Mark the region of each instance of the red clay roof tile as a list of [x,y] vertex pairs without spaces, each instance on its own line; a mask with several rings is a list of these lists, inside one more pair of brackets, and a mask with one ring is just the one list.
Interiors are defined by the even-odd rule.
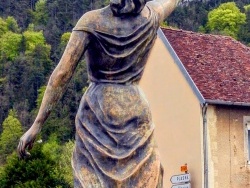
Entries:
[[162,28],[162,30],[191,77],[205,99],[214,100],[218,100],[230,102],[237,102],[250,103],[250,48],[244,45],[230,37],[224,36],[205,34],[191,32],[189,31],[177,30]]

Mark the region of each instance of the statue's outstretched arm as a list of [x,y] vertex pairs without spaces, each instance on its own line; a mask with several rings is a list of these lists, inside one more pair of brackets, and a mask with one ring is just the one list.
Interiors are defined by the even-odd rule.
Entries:
[[157,12],[159,13],[160,17],[160,22],[164,21],[172,12],[176,7],[178,4],[180,0],[156,0],[154,1],[149,1],[148,3],[152,5]]
[[49,80],[39,111],[35,120],[33,124],[30,128],[21,138],[18,147],[18,153],[21,158],[23,158],[30,153],[26,152],[26,148],[31,149],[36,136],[40,131],[45,121],[48,117],[52,109],[60,98],[66,89],[67,85],[69,82],[82,55],[83,55],[86,48],[89,42],[89,37],[86,32],[78,31],[73,31],[69,41],[61,59],[59,63],[53,72]]

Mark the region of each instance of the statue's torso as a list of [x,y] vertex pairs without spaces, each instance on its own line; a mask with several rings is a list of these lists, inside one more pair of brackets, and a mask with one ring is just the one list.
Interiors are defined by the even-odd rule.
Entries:
[[88,67],[89,79],[93,82],[123,83],[133,83],[139,81],[142,75],[150,50],[153,46],[159,24],[157,15],[150,8],[146,6],[140,15],[133,16],[133,15],[125,17],[114,17],[109,7],[91,12],[82,17],[76,26],[74,30],[82,30],[90,33],[90,42],[86,54],[86,59]]

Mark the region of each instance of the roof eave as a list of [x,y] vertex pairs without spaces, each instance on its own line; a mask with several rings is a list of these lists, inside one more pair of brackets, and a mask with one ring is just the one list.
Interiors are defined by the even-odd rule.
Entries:
[[244,102],[233,102],[229,101],[217,100],[205,99],[205,103],[215,105],[220,105],[235,106],[243,106],[250,107],[250,103]]

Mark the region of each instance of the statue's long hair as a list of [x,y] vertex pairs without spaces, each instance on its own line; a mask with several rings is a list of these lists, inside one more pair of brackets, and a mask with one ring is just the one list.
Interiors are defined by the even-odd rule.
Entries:
[[115,16],[121,16],[127,14],[137,14],[141,12],[145,5],[146,4],[146,0],[110,0],[110,6],[112,11]]

